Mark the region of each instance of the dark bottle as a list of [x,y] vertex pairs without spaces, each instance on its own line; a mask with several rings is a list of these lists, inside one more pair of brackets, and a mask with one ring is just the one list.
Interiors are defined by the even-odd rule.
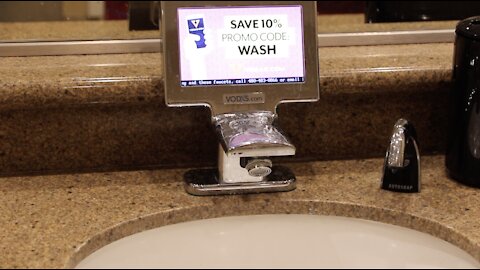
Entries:
[[453,74],[453,86],[451,91],[450,102],[451,106],[450,111],[448,142],[446,156],[446,165],[449,175],[456,180],[470,186],[480,187],[480,73],[480,16],[466,19],[457,24],[454,53]]

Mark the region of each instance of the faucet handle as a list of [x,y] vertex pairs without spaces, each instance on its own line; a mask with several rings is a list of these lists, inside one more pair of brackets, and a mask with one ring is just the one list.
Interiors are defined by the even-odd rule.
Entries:
[[420,192],[420,180],[421,176],[420,167],[420,156],[418,148],[416,132],[414,126],[408,121],[404,119],[399,119],[394,126],[389,145],[386,154],[383,171],[382,182],[381,186],[383,189],[400,192]]

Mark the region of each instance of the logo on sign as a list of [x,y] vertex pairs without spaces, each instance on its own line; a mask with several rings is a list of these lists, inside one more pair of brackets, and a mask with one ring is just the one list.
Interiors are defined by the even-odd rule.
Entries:
[[198,48],[204,48],[208,45],[205,44],[204,23],[204,22],[203,18],[197,18],[195,19],[191,19],[187,20],[187,22],[190,35],[191,34],[199,36],[199,40],[197,41],[198,40],[195,41],[197,49]]
[[256,104],[265,103],[265,96],[263,92],[258,92],[254,93],[236,94],[226,94],[223,96],[224,100],[224,104]]

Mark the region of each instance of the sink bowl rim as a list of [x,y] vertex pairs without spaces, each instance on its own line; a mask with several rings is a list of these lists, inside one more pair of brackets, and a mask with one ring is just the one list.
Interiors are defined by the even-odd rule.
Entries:
[[72,269],[84,259],[97,250],[119,239],[144,231],[170,225],[197,220],[235,216],[284,214],[299,214],[333,216],[355,218],[379,222],[398,226],[422,232],[450,243],[469,254],[476,260],[480,262],[480,247],[473,242],[466,236],[453,228],[445,225],[438,221],[413,214],[392,209],[375,207],[356,204],[328,201],[291,201],[285,202],[286,208],[280,209],[274,206],[269,207],[267,202],[264,208],[252,207],[263,200],[259,200],[237,205],[232,207],[206,205],[176,208],[140,216],[109,227],[90,237],[74,249],[64,264],[64,268]]

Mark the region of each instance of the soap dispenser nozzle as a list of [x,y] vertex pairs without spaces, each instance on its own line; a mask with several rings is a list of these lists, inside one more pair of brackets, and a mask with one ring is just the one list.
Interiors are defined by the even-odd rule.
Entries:
[[389,146],[387,150],[384,164],[381,188],[384,189],[399,192],[404,192],[411,193],[420,191],[421,176],[420,171],[420,156],[418,148],[415,128],[410,122],[404,119],[399,119],[395,124],[392,133]]

